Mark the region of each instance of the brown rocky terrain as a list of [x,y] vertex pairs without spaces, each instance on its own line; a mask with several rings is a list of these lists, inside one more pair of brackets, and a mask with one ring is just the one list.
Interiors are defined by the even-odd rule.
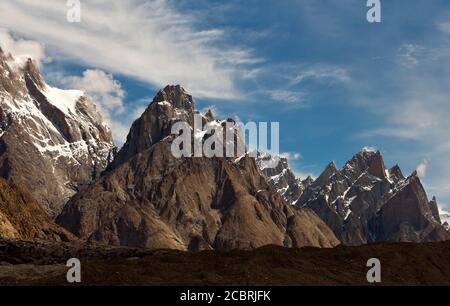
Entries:
[[41,206],[29,193],[24,191],[19,187],[0,178],[0,237],[10,239],[33,240],[61,242],[66,242],[75,240],[74,236],[64,229],[55,224],[50,218]]
[[0,241],[0,283],[6,285],[67,285],[66,276],[68,268],[64,265],[69,258],[75,257],[81,260],[82,285],[149,285],[153,286],[170,285],[198,286],[231,285],[273,286],[288,285],[368,285],[366,278],[367,269],[366,265],[368,258],[379,258],[381,263],[381,285],[431,285],[450,286],[450,265],[448,260],[450,253],[450,242],[427,243],[423,244],[397,243],[385,243],[354,247],[339,246],[333,249],[304,248],[300,249],[291,249],[274,246],[268,246],[251,251],[236,251],[228,252],[206,251],[198,253],[191,253],[172,250],[150,250],[121,248],[77,247],[66,244],[34,243],[14,241]]
[[111,166],[102,178],[72,198],[57,219],[58,223],[82,239],[114,245],[155,248],[166,248],[195,251],[213,249],[217,250],[250,249],[272,244],[289,247],[315,246],[324,247],[335,247],[339,242],[329,228],[310,209],[300,209],[290,205],[268,185],[254,158],[175,158],[170,151],[174,136],[170,134],[171,124],[181,120],[191,123],[195,114],[193,98],[179,86],[168,86],[158,94],[143,115],[133,124],[126,143]]
[[[436,198],[430,201],[416,173],[405,178],[397,165],[387,170],[380,152],[360,151],[340,170],[331,162],[317,179],[299,180],[289,168],[287,159],[282,158],[276,168],[264,168],[264,158],[252,158],[245,154],[224,158],[187,157],[175,158],[170,150],[176,136],[171,134],[172,125],[180,121],[189,123],[193,135],[192,141],[208,142],[214,134],[198,130],[193,123],[195,115],[200,115],[204,126],[224,126],[233,120],[216,120],[210,110],[204,116],[196,111],[193,98],[180,86],[168,86],[159,92],[143,114],[133,124],[123,147],[116,155],[110,131],[92,102],[81,91],[59,90],[45,83],[35,62],[31,60],[20,66],[11,55],[4,54],[0,48],[0,176],[9,181],[0,180],[0,238],[33,240],[35,245],[25,244],[29,258],[35,258],[39,253],[43,262],[56,256],[52,252],[77,252],[85,248],[97,261],[99,252],[108,255],[102,259],[121,258],[116,249],[105,249],[105,245],[140,248],[137,253],[155,255],[149,250],[168,249],[183,251],[212,251],[251,250],[270,245],[294,248],[310,247],[333,248],[340,244],[359,245],[376,242],[424,242],[450,240],[450,232],[441,223]],[[19,251],[18,263],[22,263],[22,245],[10,244],[7,249],[15,248]],[[62,243],[76,239],[77,235],[78,250]],[[37,241],[58,241],[61,245],[41,245]],[[242,137],[237,131],[233,143],[242,143]],[[183,257],[188,253],[168,252]],[[227,138],[218,147],[225,149]],[[211,253],[214,261],[218,253]],[[56,221],[62,228],[51,220],[57,216]],[[271,248],[277,252],[283,249]]]

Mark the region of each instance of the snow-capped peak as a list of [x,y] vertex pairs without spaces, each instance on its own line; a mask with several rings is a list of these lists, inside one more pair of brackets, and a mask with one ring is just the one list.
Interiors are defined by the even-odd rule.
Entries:
[[[111,158],[114,147],[111,132],[93,102],[80,90],[64,90],[53,87],[45,83],[36,62],[29,58],[22,67],[18,67],[19,63],[10,56],[4,56],[0,58],[0,135],[4,146],[9,148],[0,153],[0,160],[8,162],[8,168],[13,170],[5,175],[14,180],[28,184],[31,188],[34,196],[52,216],[58,213],[70,196],[74,194],[80,185],[88,184],[103,171]],[[33,173],[37,169],[41,170],[37,173]]]

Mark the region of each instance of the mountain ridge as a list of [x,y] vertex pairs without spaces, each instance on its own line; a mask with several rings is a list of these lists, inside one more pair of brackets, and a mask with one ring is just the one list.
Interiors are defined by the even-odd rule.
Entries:
[[[339,170],[333,162],[326,166],[322,174],[305,188],[300,187],[303,191],[300,196],[291,199],[291,204],[301,207],[307,207],[313,209],[333,230],[336,235],[344,244],[355,245],[384,241],[420,242],[450,239],[441,222],[436,197],[429,201],[425,191],[416,172],[408,177],[404,177],[398,164],[386,170],[381,152],[363,149],[350,160]],[[288,169],[287,162],[283,167]]]
[[[71,200],[56,221],[81,238],[116,245],[155,247],[165,247],[187,250],[215,249],[220,250],[255,248],[267,244],[298,246],[309,245],[331,247],[340,243],[326,225],[310,210],[291,207],[276,193],[270,188],[258,167],[255,160],[246,156],[239,158],[175,158],[171,153],[171,144],[176,135],[170,135],[170,125],[180,119],[192,124],[195,113],[192,100],[180,86],[168,86],[159,93],[140,118],[133,124],[126,144],[117,156],[119,162],[114,162],[103,177]],[[203,133],[193,133],[198,137],[205,139],[210,136]],[[212,119],[202,115],[205,123]],[[226,120],[214,122],[223,125]],[[100,220],[95,220],[94,216],[100,216]],[[143,140],[139,135],[146,135]]]
[[[214,250],[252,249],[271,244],[288,247],[334,247],[340,244],[357,245],[383,241],[424,242],[450,239],[450,230],[441,224],[436,198],[429,200],[416,172],[405,178],[398,164],[387,170],[380,152],[361,150],[340,169],[331,161],[318,178],[299,179],[289,167],[288,159],[281,157],[275,169],[264,166],[274,157],[261,151],[255,159],[248,155],[228,157],[174,157],[171,151],[174,138],[171,129],[176,122],[187,122],[192,132],[192,139],[204,143],[212,136],[211,132],[195,130],[194,117],[199,115],[203,125],[227,127],[231,119],[217,120],[210,109],[204,114],[196,111],[194,98],[179,85],[169,85],[159,91],[142,115],[133,122],[125,144],[117,153],[110,130],[95,107],[95,103],[81,91],[60,89],[49,86],[41,75],[38,64],[31,59],[22,64],[0,50],[0,176],[18,188],[16,199],[22,194],[20,186],[25,186],[32,193],[16,203],[5,202],[1,228],[6,236],[24,238],[42,236],[49,228],[57,234],[62,228],[44,219],[34,229],[24,215],[22,235],[10,220],[22,224],[19,216],[11,216],[11,211],[27,213],[26,209],[35,209],[38,202],[49,216],[83,241],[119,246],[151,248],[167,248],[193,251]],[[234,130],[234,143],[243,143],[243,136]],[[225,139],[217,145],[225,147],[227,143]]]

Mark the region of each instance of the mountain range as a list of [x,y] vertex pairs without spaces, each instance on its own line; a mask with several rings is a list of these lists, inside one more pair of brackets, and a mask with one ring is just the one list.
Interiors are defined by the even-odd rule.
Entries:
[[[330,248],[340,244],[355,245],[386,241],[403,242],[420,242],[450,240],[450,233],[441,222],[435,197],[430,202],[416,172],[405,178],[398,165],[386,170],[381,153],[364,150],[358,153],[340,170],[331,162],[318,178],[299,179],[289,167],[288,160],[283,158],[276,168],[265,168],[264,160],[275,157],[261,151],[257,159],[248,155],[223,158],[190,157],[176,158],[171,154],[171,146],[176,136],[171,134],[172,125],[177,122],[188,122],[193,130],[194,115],[201,115],[204,125],[224,125],[232,119],[216,119],[210,110],[205,114],[196,111],[194,99],[180,86],[168,86],[158,92],[143,114],[132,124],[125,144],[118,150],[114,145],[110,130],[91,99],[81,91],[63,90],[49,86],[43,79],[38,64],[30,58],[24,65],[0,50],[0,178],[0,237],[26,240],[75,241],[116,246],[197,251],[214,250],[252,249],[267,245],[274,245],[297,248],[307,246]],[[195,132],[194,136],[206,141],[212,134]]]
[[397,164],[390,169],[386,169],[381,152],[363,149],[350,160],[339,170],[333,161],[328,165],[316,180],[309,178],[303,181],[295,177],[289,168],[285,159],[276,169],[262,169],[269,178],[269,183],[288,201],[294,206],[304,208],[310,208],[328,225],[343,244],[350,245],[361,245],[369,243],[388,241],[401,242],[423,242],[448,240],[448,224],[443,227],[439,212],[436,198],[429,199],[416,171],[406,178]]

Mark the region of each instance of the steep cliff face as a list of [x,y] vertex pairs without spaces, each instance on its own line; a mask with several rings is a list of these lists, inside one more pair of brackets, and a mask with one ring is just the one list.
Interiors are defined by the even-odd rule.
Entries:
[[450,239],[450,237],[441,224],[436,199],[429,201],[425,191],[416,173],[407,178],[404,177],[399,167],[395,166],[387,171],[381,153],[364,150],[357,154],[341,169],[337,169],[334,163],[329,164],[319,178],[307,188],[296,203],[300,207],[308,207],[315,211],[327,224],[344,244],[351,245],[359,245],[373,242],[388,241],[415,242],[436,241]]
[[0,238],[6,239],[27,240],[37,240],[59,242],[66,242],[75,240],[74,236],[64,229],[53,223],[39,203],[36,202],[30,194],[19,187],[0,178]]
[[28,189],[51,216],[56,216],[70,197],[82,186],[93,181],[106,166],[112,157],[113,143],[111,133],[92,101],[80,91],[70,90],[61,90],[47,85],[40,74],[38,65],[30,59],[24,65],[20,65],[11,55],[6,55],[0,49],[0,176],[13,181],[18,185]]
[[393,241],[406,242],[410,241],[425,242],[445,240],[449,240],[450,236],[442,225],[438,212],[438,208],[435,199],[429,202],[427,196],[419,178],[414,174],[403,182],[403,183],[387,202],[383,205],[376,218],[375,224],[376,226],[374,234],[377,241]]
[[[172,123],[183,120],[191,125],[195,113],[193,99],[179,86],[168,86],[158,94],[141,117],[133,124],[126,143],[106,173],[99,181],[76,195],[65,207],[57,222],[81,238],[115,245],[178,249],[194,251],[208,249],[224,250],[237,249],[250,249],[270,244],[292,247],[310,246],[331,247],[339,243],[332,231],[310,209],[298,209],[287,204],[282,197],[269,186],[265,177],[261,172],[254,158],[246,156],[238,158],[175,158],[170,151],[175,136],[170,134]],[[205,124],[224,124],[225,121],[214,120],[210,112],[202,117]],[[193,130],[195,136],[204,140],[212,135]]]

